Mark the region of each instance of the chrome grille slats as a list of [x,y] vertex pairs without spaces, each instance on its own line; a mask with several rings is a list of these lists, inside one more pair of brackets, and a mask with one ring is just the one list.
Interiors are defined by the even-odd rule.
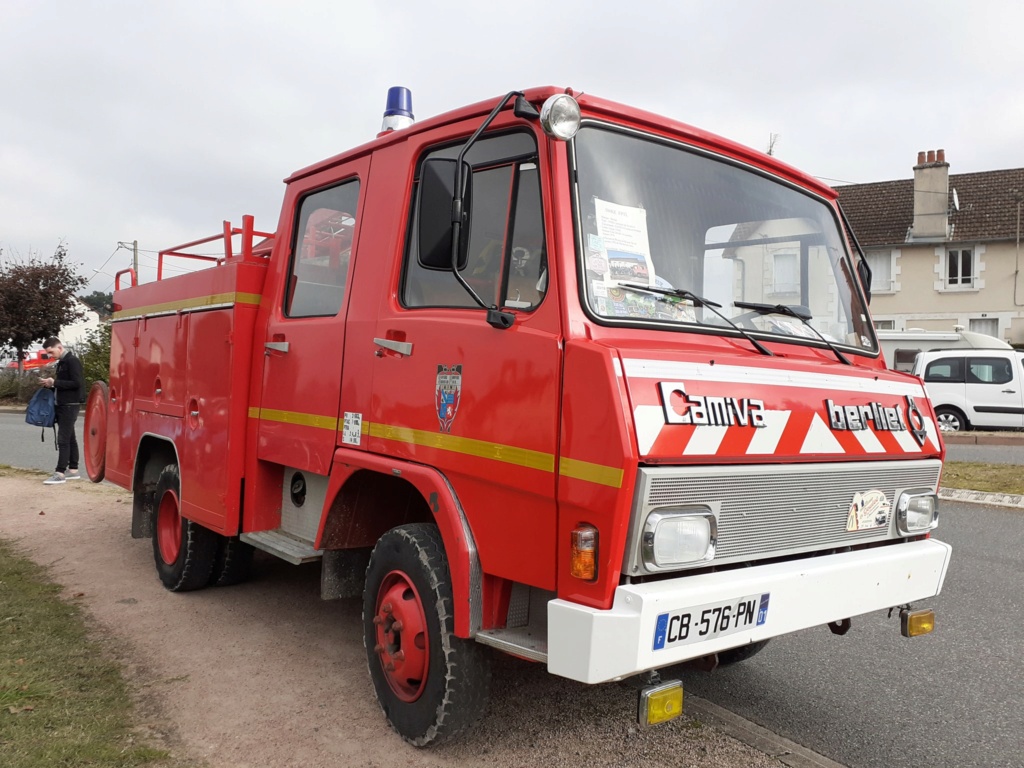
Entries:
[[941,463],[937,460],[826,463],[795,465],[719,466],[641,468],[638,493],[623,573],[636,575],[645,571],[637,553],[637,532],[650,512],[656,508],[699,505],[712,506],[718,517],[718,541],[714,563],[727,563],[835,548],[898,537],[891,513],[888,526],[853,532],[846,531],[848,513],[855,493],[879,489],[894,508],[898,492],[912,488],[937,488]]

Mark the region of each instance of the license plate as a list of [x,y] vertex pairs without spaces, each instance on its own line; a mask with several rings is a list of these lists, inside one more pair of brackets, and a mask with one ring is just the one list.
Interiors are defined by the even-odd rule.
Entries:
[[655,630],[653,649],[656,650],[703,641],[724,636],[766,624],[770,593],[761,593],[727,601],[704,605],[682,611],[663,613],[658,616]]

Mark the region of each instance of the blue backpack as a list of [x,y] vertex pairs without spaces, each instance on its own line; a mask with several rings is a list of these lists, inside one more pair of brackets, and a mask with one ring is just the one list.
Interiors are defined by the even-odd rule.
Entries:
[[26,411],[25,420],[30,425],[42,427],[41,441],[45,441],[45,427],[55,428],[56,414],[54,389],[40,387],[31,398]]

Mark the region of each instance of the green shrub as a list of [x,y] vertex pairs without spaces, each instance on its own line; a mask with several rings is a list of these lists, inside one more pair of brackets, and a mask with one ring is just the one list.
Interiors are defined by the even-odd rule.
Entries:
[[19,387],[19,377],[17,371],[4,370],[0,372],[0,400],[7,400],[17,398]]
[[104,323],[99,329],[90,331],[86,338],[86,341],[75,345],[74,352],[81,359],[86,385],[87,394],[95,381],[108,381],[109,377],[111,337],[111,327],[110,323]]

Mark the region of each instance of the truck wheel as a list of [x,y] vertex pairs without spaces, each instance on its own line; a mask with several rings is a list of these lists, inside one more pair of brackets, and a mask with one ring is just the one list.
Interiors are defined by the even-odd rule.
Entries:
[[718,652],[718,658],[719,666],[727,666],[744,661],[752,657],[758,653],[768,644],[769,640],[764,640],[751,643],[747,645]]
[[194,522],[181,517],[179,496],[180,478],[178,465],[172,464],[165,467],[157,481],[153,511],[153,547],[157,572],[164,586],[173,592],[194,590],[204,587],[208,584],[215,562],[217,551],[217,534]]
[[250,573],[254,550],[252,546],[241,541],[238,536],[229,537],[223,536],[218,536],[218,544],[215,562],[209,581],[209,586],[231,586],[242,583],[248,579]]
[[438,529],[430,524],[411,524],[391,529],[378,540],[367,567],[363,606],[364,639],[370,674],[380,704],[391,727],[410,744],[420,747],[447,739],[474,723],[483,714],[489,696],[490,668],[486,650],[475,642],[454,636],[453,602],[449,566]]
[[964,431],[970,428],[969,423],[964,414],[957,409],[949,406],[939,406],[935,411],[940,431],[952,431],[950,432]]

